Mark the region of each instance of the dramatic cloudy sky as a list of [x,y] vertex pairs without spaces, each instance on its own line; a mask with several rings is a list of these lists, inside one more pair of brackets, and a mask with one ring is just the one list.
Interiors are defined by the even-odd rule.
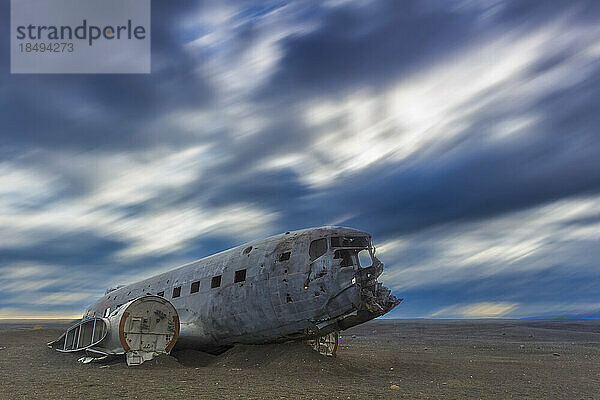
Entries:
[[9,1],[1,2],[0,125],[0,316],[75,316],[111,285],[131,282],[248,241],[289,230],[331,224],[355,227],[371,232],[386,270],[383,279],[405,302],[391,314],[395,317],[568,316],[600,314],[600,1],[297,1],[268,1],[258,6],[221,0],[201,3],[156,1],[152,3],[152,75],[9,75]]

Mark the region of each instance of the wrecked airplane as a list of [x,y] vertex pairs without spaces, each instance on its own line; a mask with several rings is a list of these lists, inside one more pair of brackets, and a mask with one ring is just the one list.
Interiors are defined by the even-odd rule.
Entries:
[[386,314],[402,301],[394,296],[377,279],[383,271],[383,265],[377,258],[368,233],[353,229],[337,227],[322,227],[289,232],[253,242],[216,254],[133,284],[107,290],[106,295],[85,311],[83,318],[48,346],[62,352],[85,352],[86,356],[79,360],[87,362],[113,355],[125,354],[128,365],[139,365],[159,354],[168,354],[174,346],[184,348],[191,347],[210,352],[221,352],[237,343],[257,344],[307,339],[316,350],[329,355],[336,354],[338,332]]

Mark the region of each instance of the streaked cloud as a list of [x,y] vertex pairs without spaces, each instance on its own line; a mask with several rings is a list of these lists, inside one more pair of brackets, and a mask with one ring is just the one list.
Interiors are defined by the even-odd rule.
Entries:
[[518,307],[518,304],[510,303],[501,303],[481,302],[483,303],[478,303],[466,305],[446,307],[431,314],[432,317],[448,317],[452,316],[456,317],[471,318],[498,317],[507,315]]
[[461,1],[424,3],[419,1],[333,2],[266,1],[251,6],[238,0],[153,4],[153,71],[150,76],[11,76],[3,64],[0,104],[3,138],[0,153],[0,316],[73,315],[111,285],[130,282],[247,241],[293,229],[328,224],[350,225],[371,232],[386,268],[385,279],[405,301],[395,315],[423,316],[443,312],[463,317],[599,313],[593,301],[600,288],[597,264],[600,223],[599,115],[600,89],[598,6],[592,2]]
[[568,316],[581,316],[596,315],[600,310],[600,303],[568,303],[554,302],[525,304],[501,302],[496,303],[492,302],[480,302],[482,303],[462,304],[456,304],[442,308],[430,314],[429,317],[438,318],[500,318],[508,316],[515,318],[525,318],[533,316],[552,318],[557,316],[561,317]]
[[[593,265],[595,257],[600,256],[592,247],[600,238],[600,220],[597,220],[600,201],[599,196],[562,200],[534,208],[480,221],[453,225],[445,225],[382,243],[377,250],[383,259],[398,260],[399,264],[385,271],[385,276],[394,288],[400,290],[414,287],[462,281],[476,277],[490,279],[497,275],[509,272],[524,272],[534,270],[543,270],[556,265],[564,266],[565,271],[585,270]],[[590,246],[586,255],[580,254],[581,246]]]

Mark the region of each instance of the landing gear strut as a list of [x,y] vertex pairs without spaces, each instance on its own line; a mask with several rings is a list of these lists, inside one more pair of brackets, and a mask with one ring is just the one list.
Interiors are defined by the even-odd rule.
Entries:
[[312,340],[308,340],[307,343],[310,346],[316,351],[323,355],[330,356],[334,356],[336,353],[338,345],[339,332],[334,331],[324,335]]

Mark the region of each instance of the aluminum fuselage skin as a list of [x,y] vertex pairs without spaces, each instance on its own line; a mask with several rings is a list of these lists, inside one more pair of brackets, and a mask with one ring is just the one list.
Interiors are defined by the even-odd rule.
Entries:
[[[364,288],[357,279],[361,265],[344,266],[331,244],[331,237],[367,237],[372,260],[377,260],[371,251],[370,234],[355,229],[336,227],[321,227],[291,232],[248,243],[185,265],[159,275],[110,291],[86,311],[84,319],[103,315],[108,307],[112,310],[142,295],[162,293],[176,307],[181,325],[178,347],[217,348],[239,343],[262,343],[312,337],[334,330],[344,329],[383,314],[401,302],[387,292],[387,303],[382,310],[372,310],[371,306],[365,304]],[[327,241],[327,252],[312,261],[308,250],[311,242],[324,237]],[[245,281],[234,282],[235,272],[246,269]],[[212,278],[221,275],[220,287],[211,288]],[[199,282],[197,292],[192,293],[193,282]],[[181,288],[179,297],[173,297],[177,287]]]

